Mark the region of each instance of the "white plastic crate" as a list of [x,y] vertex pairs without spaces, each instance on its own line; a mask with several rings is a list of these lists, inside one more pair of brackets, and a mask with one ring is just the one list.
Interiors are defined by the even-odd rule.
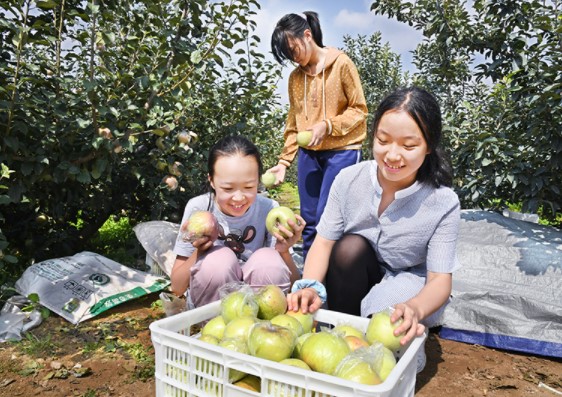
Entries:
[[[368,386],[327,375],[294,367],[236,352],[197,340],[199,335],[189,336],[191,327],[214,317],[220,313],[220,301],[154,322],[150,326],[152,340],[155,350],[156,397],[220,396],[229,397],[255,396],[270,397],[352,397],[356,396],[375,397],[414,397],[416,374],[416,354],[422,346],[427,334],[415,338],[406,349],[397,353],[398,362],[386,380],[380,385]],[[349,323],[365,332],[369,319],[321,309],[315,313],[315,320],[322,324],[330,324]],[[228,372],[232,369],[261,377],[261,393],[241,388],[228,382]]]

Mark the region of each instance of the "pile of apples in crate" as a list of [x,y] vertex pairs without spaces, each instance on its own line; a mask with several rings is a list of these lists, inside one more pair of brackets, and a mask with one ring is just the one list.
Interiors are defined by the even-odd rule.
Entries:
[[[221,314],[209,320],[201,330],[200,340],[238,352],[285,364],[323,373],[367,385],[375,385],[383,382],[397,363],[393,352],[399,349],[401,336],[394,336],[393,332],[399,323],[390,323],[390,314],[385,311],[372,315],[365,333],[348,323],[336,324],[333,328],[323,327],[316,329],[313,314],[299,312],[287,311],[286,297],[281,289],[273,284],[261,288],[256,294],[247,286],[223,296],[221,303]],[[230,383],[259,392],[260,381],[258,377],[238,371],[231,371],[229,377]]]

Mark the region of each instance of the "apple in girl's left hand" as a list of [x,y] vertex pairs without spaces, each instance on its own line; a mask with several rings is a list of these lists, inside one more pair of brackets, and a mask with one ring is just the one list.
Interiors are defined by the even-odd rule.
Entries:
[[287,221],[292,220],[296,225],[297,221],[294,213],[290,208],[281,206],[271,209],[266,218],[266,226],[267,230],[271,233],[276,233],[281,234],[284,238],[288,237],[279,231],[279,225],[291,230],[291,227]]
[[297,139],[297,144],[301,147],[307,147],[310,143],[312,140],[312,132],[313,131],[309,130],[298,131],[296,141]]

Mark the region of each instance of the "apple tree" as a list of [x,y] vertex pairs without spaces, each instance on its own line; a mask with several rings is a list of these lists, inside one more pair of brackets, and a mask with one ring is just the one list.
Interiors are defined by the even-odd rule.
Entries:
[[0,162],[12,171],[3,200],[1,229],[14,254],[26,262],[78,253],[110,215],[127,216],[134,222],[149,219],[179,220],[183,207],[189,198],[205,190],[206,154],[211,145],[226,134],[243,133],[271,152],[276,151],[281,139],[273,134],[283,122],[274,88],[280,75],[278,67],[270,63],[257,51],[258,37],[253,34],[255,23],[253,18],[259,5],[256,0],[209,1],[203,0],[182,1],[128,0],[117,2],[103,0],[5,0],[0,6]]
[[457,190],[465,207],[488,207],[493,201],[522,203],[524,211],[541,212],[542,217],[554,219],[561,207],[560,192],[562,185],[562,136],[558,128],[562,121],[561,81],[562,4],[558,1],[525,0],[521,1],[487,0],[475,0],[470,8],[464,0],[440,2],[426,0],[400,2],[385,0],[373,1],[371,8],[375,13],[389,16],[415,27],[423,33],[424,39],[415,52],[415,62],[419,72],[415,74],[414,81],[432,90],[440,98],[446,120],[457,181]]
[[[367,104],[368,110],[367,130],[370,131],[372,117],[383,97],[396,88],[408,84],[410,80],[409,72],[402,72],[402,65],[400,55],[393,52],[390,47],[389,43],[382,44],[381,32],[375,32],[369,37],[361,35],[356,37],[344,36],[344,51],[351,58],[358,70]],[[364,146],[364,158],[368,158],[370,154],[373,143],[368,141]]]

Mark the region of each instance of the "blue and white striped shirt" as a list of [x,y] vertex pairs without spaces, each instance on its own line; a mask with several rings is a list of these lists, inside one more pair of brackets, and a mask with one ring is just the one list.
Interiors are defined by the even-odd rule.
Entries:
[[382,190],[377,177],[377,165],[375,161],[366,161],[341,170],[331,188],[327,204],[317,228],[317,233],[328,240],[338,240],[344,233],[352,233],[361,235],[370,241],[379,259],[392,271],[410,271],[424,277],[427,271],[439,273],[452,273],[460,265],[456,256],[456,244],[460,220],[460,205],[457,194],[448,187],[436,188],[429,184],[416,182],[411,186],[395,193],[395,199],[379,217],[378,212],[382,194]]

